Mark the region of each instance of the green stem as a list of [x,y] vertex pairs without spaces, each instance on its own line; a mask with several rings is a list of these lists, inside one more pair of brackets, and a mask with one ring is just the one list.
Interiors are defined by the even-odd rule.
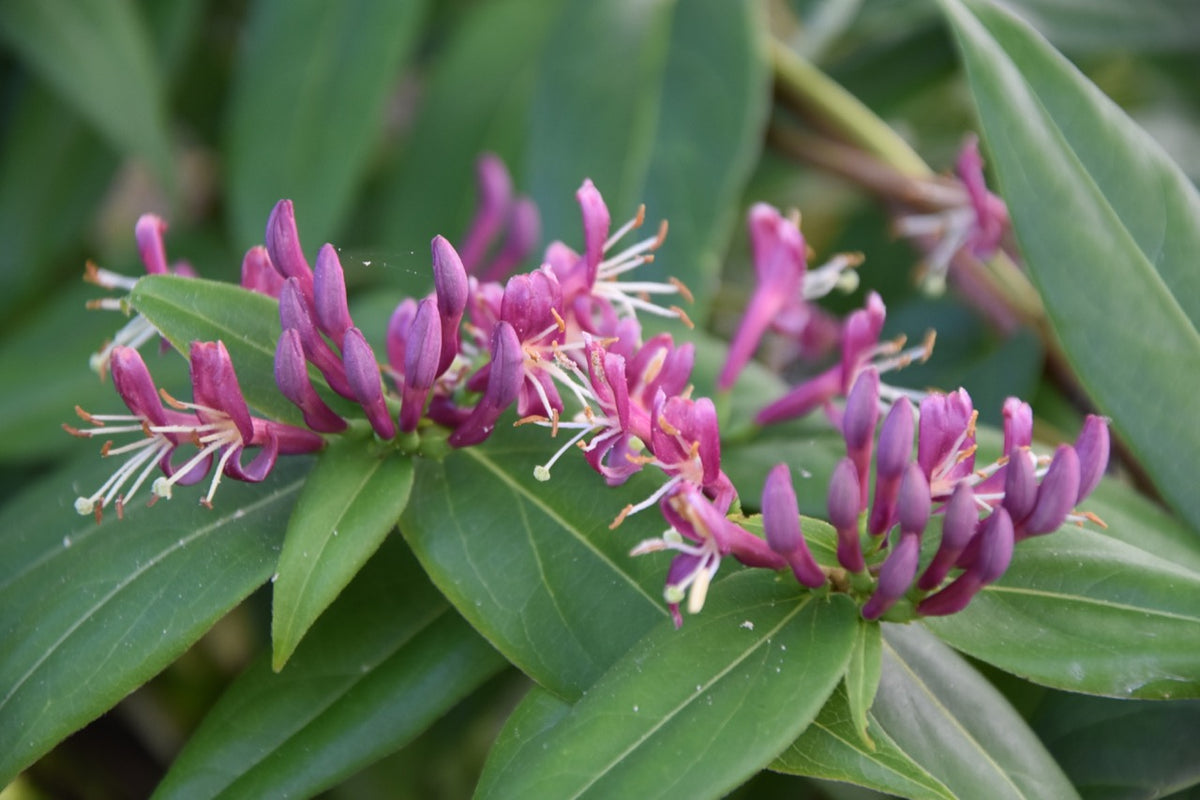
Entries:
[[771,54],[777,89],[783,99],[799,112],[832,135],[872,155],[901,173],[911,177],[930,177],[934,173],[904,139],[860,101],[813,65],[776,40],[771,41]]

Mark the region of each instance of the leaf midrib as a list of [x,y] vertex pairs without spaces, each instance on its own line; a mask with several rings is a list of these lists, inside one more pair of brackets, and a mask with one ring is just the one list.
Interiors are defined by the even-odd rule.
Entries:
[[238,509],[206,526],[202,526],[188,536],[177,539],[169,547],[147,560],[96,602],[69,627],[29,668],[13,685],[0,701],[0,712],[25,683],[70,637],[73,633],[133,582],[186,546],[259,509],[297,490],[304,483],[304,479],[299,479],[278,489],[256,501]]

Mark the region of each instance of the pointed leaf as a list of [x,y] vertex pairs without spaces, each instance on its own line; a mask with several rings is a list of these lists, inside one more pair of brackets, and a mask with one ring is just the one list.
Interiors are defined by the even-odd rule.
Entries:
[[[856,782],[868,778],[864,785],[901,791],[911,797],[944,797],[938,783],[956,797],[989,798],[1077,798],[1075,790],[1022,718],[983,676],[931,634],[917,626],[884,625],[882,679],[871,714],[871,734],[880,745],[879,757],[866,751],[850,734],[848,720],[835,718],[819,738],[808,733],[780,759],[789,771]],[[903,790],[908,780],[918,785]]]
[[880,625],[860,621],[845,678],[846,695],[855,728],[863,742],[870,750],[875,748],[868,732],[868,715],[878,688],[881,673],[882,641]]
[[279,198],[294,199],[301,234],[312,253],[334,235],[348,214],[357,184],[362,178],[373,146],[380,136],[385,108],[398,77],[398,71],[415,41],[426,6],[424,2],[389,2],[385,0],[357,0],[347,3],[327,3],[320,0],[259,0],[254,5],[235,74],[228,120],[228,157],[231,211],[239,243],[248,246],[261,241],[267,214]]
[[758,4],[703,0],[684,3],[600,3],[571,0],[550,37],[572,45],[547,48],[538,73],[526,159],[531,191],[543,213],[544,231],[571,244],[570,232],[579,231],[578,210],[568,201],[585,177],[591,177],[604,195],[616,222],[627,219],[643,201],[651,224],[668,217],[673,235],[640,274],[659,280],[675,275],[695,292],[694,317],[704,318],[733,219],[730,211],[740,195],[760,143],[766,118],[769,75],[765,62]]
[[171,169],[170,150],[163,101],[163,84],[146,28],[132,0],[110,0],[99,4],[77,0],[12,0],[0,6],[0,37],[37,73],[52,86],[120,151],[147,159],[162,179],[168,179]]
[[[981,0],[942,0],[962,52],[989,153],[1031,276],[1042,296],[1048,314],[1079,379],[1119,431],[1168,501],[1196,528],[1200,530],[1200,493],[1196,493],[1190,467],[1200,449],[1200,430],[1184,412],[1200,393],[1200,275],[1195,268],[1195,254],[1200,251],[1200,194],[1160,147],[1067,61],[1023,22]],[[1070,208],[1068,217],[1045,213],[1047,208]]]
[[641,796],[718,797],[760,770],[811,721],[843,675],[856,629],[854,605],[841,596],[818,600],[789,581],[779,581],[761,571],[744,571],[720,581],[702,615],[692,617],[679,632],[666,620],[653,629],[618,662],[556,724],[526,739],[500,769],[486,767],[477,793],[481,797],[598,797]]
[[540,429],[529,426],[516,429],[502,421],[487,443],[455,452],[440,463],[418,458],[412,497],[401,518],[401,531],[436,585],[456,607],[505,656],[542,685],[573,700],[668,611],[660,596],[666,562],[649,558],[632,559],[628,550],[642,539],[660,535],[664,525],[655,508],[630,517],[614,531],[607,526],[625,504],[647,497],[662,484],[649,475],[637,475],[622,488],[609,490],[578,454],[570,453],[555,465],[552,479],[544,484],[533,477],[533,466],[545,462],[559,444]]
[[407,503],[413,480],[412,457],[392,450],[382,450],[371,440],[344,437],[323,451],[292,512],[279,561],[273,591],[272,637],[274,670],[280,670],[311,625],[344,588],[392,530]]
[[82,468],[73,466],[39,484],[7,507],[0,521],[0,638],[5,644],[0,669],[0,783],[4,783],[67,735],[98,716],[181,654],[219,619],[272,574],[282,538],[286,514],[300,489],[309,459],[287,459],[264,483],[253,485],[226,481],[211,510],[193,502],[200,492],[177,491],[174,499],[149,508],[135,502],[126,508],[124,521],[110,513],[99,526],[91,517],[81,518],[71,508],[79,487],[97,486],[112,469],[111,464],[97,460]]
[[309,632],[281,674],[273,673],[268,657],[260,658],[226,691],[181,752],[155,794],[155,798],[199,798],[267,796],[312,796],[384,755],[397,750],[451,706],[501,668],[506,663],[452,611],[423,574],[401,539],[390,537]]
[[899,797],[953,800],[957,797],[924,766],[913,759],[902,747],[880,728],[878,720],[872,715],[868,716],[870,736],[875,745],[874,749],[868,748],[859,733],[843,685],[834,693],[813,722],[795,742],[769,766],[775,771],[849,783]]
[[[133,307],[147,317],[178,351],[186,355],[192,341],[223,341],[231,356],[242,392],[251,406],[271,418],[303,426],[302,414],[279,391],[274,382],[274,362],[276,345],[280,332],[278,304],[274,299],[227,283],[168,275],[151,275],[140,279],[131,293]],[[324,381],[314,377],[314,384],[322,385]]]

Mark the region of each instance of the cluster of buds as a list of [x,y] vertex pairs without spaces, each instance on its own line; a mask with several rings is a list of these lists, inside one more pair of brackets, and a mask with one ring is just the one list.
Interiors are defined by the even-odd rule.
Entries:
[[[906,395],[894,401],[880,426],[880,380],[875,369],[861,373],[849,394],[841,426],[847,451],[832,473],[828,494],[828,516],[837,533],[837,559],[844,572],[831,577],[849,589],[869,595],[861,611],[866,619],[877,619],[908,595],[921,616],[947,615],[962,610],[982,587],[997,580],[1009,566],[1015,544],[1026,538],[1052,532],[1066,522],[1100,521],[1075,509],[1097,486],[1109,459],[1109,434],[1105,419],[1089,415],[1074,446],[1060,445],[1051,458],[1032,451],[1032,414],[1029,405],[1011,397],[1004,403],[1004,455],[986,466],[976,467],[975,412],[969,395],[961,388],[947,395],[929,394],[915,407]],[[768,479],[763,508],[764,527],[773,550],[789,553],[798,579],[811,587],[823,575],[806,553],[794,554],[803,544],[797,516],[785,502],[793,491],[785,473],[777,467]],[[918,577],[922,537],[933,514],[942,515],[942,534],[934,555]],[[870,490],[872,460],[874,464],[874,491]]]
[[[681,283],[628,280],[628,272],[654,259],[667,227],[618,251],[617,244],[644,223],[644,208],[613,233],[605,200],[589,180],[577,192],[585,244],[580,252],[559,241],[548,245],[539,267],[506,278],[510,269],[528,256],[538,235],[538,213],[529,200],[516,197],[501,162],[486,156],[477,164],[480,202],[470,230],[458,249],[440,235],[431,241],[433,292],[398,304],[385,331],[386,359],[382,364],[349,313],[343,269],[335,247],[325,243],[311,268],[303,252],[290,200],[279,201],[269,217],[264,244],[248,250],[242,264],[242,287],[277,298],[281,331],[275,356],[275,385],[301,412],[306,428],[252,417],[222,342],[194,342],[190,349],[193,402],[185,404],[156,388],[135,346],[154,334],[146,321],[102,352],[129,415],[81,415],[92,427],[67,431],[83,437],[133,432],[141,438],[123,447],[106,442],[102,454],[127,458],[98,491],[76,502],[78,512],[98,516],[110,504],[119,513],[157,467],[165,474],[152,482],[153,498],[170,497],[172,488],[213,476],[202,502],[209,506],[222,476],[260,482],[280,455],[313,452],[354,425],[405,451],[436,430],[455,448],[486,441],[507,409],[515,405],[518,425],[540,426],[567,440],[533,475],[547,481],[557,460],[574,448],[613,487],[649,466],[665,476],[657,491],[619,511],[610,527],[656,504],[670,527],[661,536],[641,542],[632,553],[673,552],[663,593],[678,626],[683,602],[697,613],[723,558],[731,556],[749,566],[791,571],[803,586],[845,589],[864,598],[863,616],[874,620],[913,591],[917,614],[951,614],[1006,569],[1015,542],[1087,517],[1072,510],[1097,484],[1108,458],[1108,432],[1103,419],[1090,417],[1078,442],[1047,459],[1033,455],[1030,407],[1012,399],[1006,404],[1004,458],[982,469],[974,468],[974,413],[965,391],[921,399],[918,415],[908,395],[880,384],[879,373],[927,356],[933,339],[906,351],[903,341],[880,342],[885,310],[876,293],[839,325],[810,302],[837,287],[852,288],[859,255],[841,255],[812,271],[798,222],[761,203],[748,216],[758,285],[717,384],[728,390],[770,327],[803,342],[838,343],[841,356],[834,365],[763,409],[756,418],[763,425],[823,408],[844,433],[848,455],[832,474],[829,517],[837,531],[839,568],[820,567],[808,552],[786,464],[771,471],[762,498],[765,541],[729,517],[737,491],[722,468],[716,407],[710,399],[692,397],[693,346],[660,334],[643,341],[639,313],[690,321],[679,307],[653,301],[655,295],[690,295]],[[139,246],[148,273],[167,273],[162,221],[147,214],[136,226]],[[918,580],[921,535],[934,513],[946,516],[938,551]],[[88,268],[105,285],[130,288],[107,273]],[[877,419],[891,405],[875,446]],[[180,459],[175,451],[186,444],[196,451]],[[919,431],[916,461],[912,460],[914,428]],[[869,492],[871,460],[875,463],[873,498]],[[243,465],[245,449],[257,454]]]
[[[537,213],[527,199],[513,197],[509,178],[498,160],[486,156],[478,164],[481,205],[462,247],[466,257],[440,235],[431,241],[434,291],[421,300],[406,299],[395,309],[386,332],[386,363],[382,365],[349,314],[343,269],[334,246],[324,244],[311,268],[301,245],[290,200],[280,201],[269,217],[264,244],[250,248],[242,262],[242,287],[277,298],[281,331],[276,350],[275,377],[279,391],[301,410],[307,430],[251,418],[224,347],[219,341],[191,345],[195,404],[160,403],[144,364],[132,345],[148,339],[153,331],[107,349],[118,392],[132,413],[118,417],[80,413],[93,427],[67,430],[82,437],[121,432],[140,433],[143,439],[125,447],[104,446],[104,455],[133,454],[95,494],[76,503],[81,513],[95,513],[112,504],[120,511],[157,466],[167,475],[154,482],[156,496],[169,496],[171,485],[195,482],[217,467],[205,503],[210,502],[222,474],[242,480],[262,480],[280,453],[311,452],[352,424],[347,411],[335,411],[327,391],[356,403],[376,437],[405,448],[419,429],[446,429],[452,447],[474,446],[489,437],[503,411],[516,403],[521,422],[572,429],[589,462],[613,485],[650,463],[668,473],[668,483],[646,506],[688,480],[728,509],[734,489],[717,465],[715,417],[710,403],[697,405],[688,397],[693,351],[663,334],[643,343],[637,314],[650,313],[687,320],[682,309],[651,302],[653,294],[688,294],[679,282],[628,281],[625,274],[650,260],[666,235],[665,223],[654,235],[617,252],[615,245],[644,222],[644,210],[610,236],[610,217],[601,195],[588,180],[577,193],[583,216],[584,250],[579,253],[560,241],[549,246],[539,267],[501,282],[468,275],[500,276],[528,254],[537,236]],[[167,272],[162,220],[147,214],[137,225],[137,238],[148,273]],[[180,468],[173,466],[172,454],[184,442],[197,445],[198,453]],[[261,448],[262,454],[247,468],[239,464],[244,447]],[[108,280],[109,273],[93,270],[109,287],[129,289],[134,281]],[[547,479],[556,456],[535,471]],[[310,364],[324,380],[310,379]],[[618,519],[641,508],[629,506]],[[496,238],[504,239],[489,257]]]

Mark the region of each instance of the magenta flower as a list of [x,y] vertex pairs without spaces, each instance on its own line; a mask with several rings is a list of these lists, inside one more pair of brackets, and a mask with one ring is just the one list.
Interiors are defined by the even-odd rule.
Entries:
[[[213,477],[201,504],[210,505],[223,474],[240,481],[259,482],[267,476],[279,455],[313,452],[324,447],[324,439],[314,432],[281,423],[252,417],[239,387],[228,353],[221,342],[194,342],[190,354],[193,399],[191,403],[180,402],[163,393],[167,403],[165,408],[148,370],[135,348],[114,348],[112,364],[114,385],[131,413],[127,415],[91,415],[79,410],[80,416],[95,427],[85,429],[65,428],[74,435],[85,437],[137,432],[142,438],[118,448],[107,442],[101,452],[104,456],[129,456],[95,493],[77,499],[75,506],[78,513],[101,515],[105,506],[114,505],[119,515],[156,466],[165,474],[152,482],[153,495],[169,498],[175,485],[191,485],[211,473]],[[196,451],[178,466],[171,460],[179,446],[192,445]],[[242,455],[250,447],[258,452],[250,464],[243,463]]]
[[[147,274],[173,274],[185,277],[195,277],[195,272],[187,262],[180,261],[168,266],[164,238],[168,225],[163,219],[153,214],[142,214],[135,225],[135,237],[142,262]],[[140,314],[135,314],[102,348],[89,359],[89,366],[103,378],[107,372],[113,351],[118,347],[130,347],[137,348],[158,335],[158,331],[148,319]],[[130,293],[138,280],[99,267],[89,261],[86,266],[84,280],[106,289],[118,289]],[[88,309],[116,310],[128,315],[130,311],[128,298],[98,298],[87,303]]]
[[1000,248],[1011,225],[1006,205],[1001,199],[987,190],[983,174],[983,161],[979,154],[977,137],[971,135],[963,145],[956,163],[956,171],[960,184],[948,189],[939,183],[929,187],[942,196],[939,201],[940,207],[928,213],[910,214],[898,218],[895,223],[897,234],[913,238],[925,254],[922,265],[924,284],[934,292],[941,292],[955,260],[961,252],[985,260]]
[[858,264],[862,258],[851,255],[840,255],[816,270],[808,271],[805,239],[800,231],[798,214],[786,219],[776,208],[764,203],[752,206],[747,219],[756,277],[755,289],[743,315],[717,383],[719,390],[729,390],[769,328],[784,333],[797,343],[800,353],[821,349],[830,339],[827,315],[809,302],[827,294],[840,284],[848,288],[856,282],[847,280],[844,271]]
[[824,407],[836,424],[840,417],[832,403],[833,399],[846,396],[862,372],[870,367],[881,373],[904,366],[915,360],[924,360],[932,352],[933,336],[928,336],[921,346],[905,350],[903,339],[887,342],[879,341],[886,314],[885,307],[878,293],[870,292],[867,297],[864,308],[852,312],[844,322],[841,337],[842,352],[839,362],[825,371],[799,384],[782,397],[761,410],[756,417],[756,422],[763,425],[803,416],[819,407]]
[[725,390],[731,388],[746,362],[750,359],[770,324],[787,307],[803,303],[802,286],[807,266],[805,241],[795,219],[785,219],[774,207],[760,202],[749,210],[747,225],[749,229],[756,279],[754,292],[743,314],[741,323],[730,345],[729,353],[717,381],[718,389]]
[[693,484],[684,481],[660,501],[660,509],[673,529],[661,538],[643,541],[630,553],[635,556],[670,549],[678,553],[669,570],[664,594],[677,628],[683,623],[679,605],[687,598],[689,614],[699,613],[704,604],[709,586],[725,556],[732,555],[748,566],[782,569],[787,566],[787,561],[769,548],[765,542],[731,521]]
[[811,588],[821,587],[826,581],[826,576],[813,558],[802,533],[797,502],[791,480],[790,472],[786,464],[779,464],[769,472],[765,482],[762,497],[762,514],[764,531],[768,545],[772,550],[785,558],[798,582]]

